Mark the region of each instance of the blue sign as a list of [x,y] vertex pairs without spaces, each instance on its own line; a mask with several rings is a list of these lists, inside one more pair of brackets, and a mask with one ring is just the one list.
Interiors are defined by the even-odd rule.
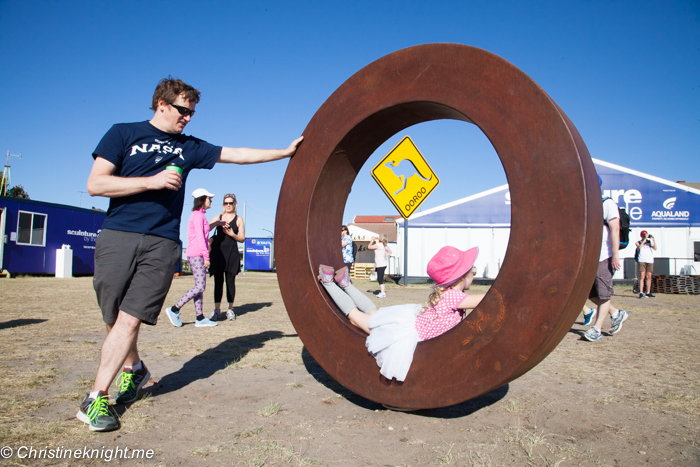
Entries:
[[269,238],[246,238],[244,246],[244,265],[246,270],[270,271],[274,269],[273,239]]
[[621,207],[625,207],[630,217],[632,226],[658,227],[691,226],[700,226],[700,194],[692,188],[655,177],[604,163],[596,163],[596,168],[603,181],[601,188],[604,197],[609,196]]

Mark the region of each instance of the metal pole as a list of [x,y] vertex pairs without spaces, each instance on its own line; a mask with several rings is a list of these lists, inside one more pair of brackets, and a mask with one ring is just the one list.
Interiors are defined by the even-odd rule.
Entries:
[[408,248],[407,246],[408,242],[408,219],[404,219],[404,253],[403,258],[404,256],[403,267],[404,265],[403,285],[406,286],[407,284],[407,270]]
[[17,155],[11,154],[9,150],[7,150],[7,159],[0,184],[0,191],[2,192],[2,196],[6,196],[8,189],[9,183],[11,182],[10,177],[10,166],[9,161],[10,156],[17,157],[21,160],[21,154]]
[[[245,243],[244,241],[242,260],[242,271],[240,272],[244,273],[245,271]],[[243,211],[244,227],[247,225],[246,220],[246,202],[244,202],[243,205]]]

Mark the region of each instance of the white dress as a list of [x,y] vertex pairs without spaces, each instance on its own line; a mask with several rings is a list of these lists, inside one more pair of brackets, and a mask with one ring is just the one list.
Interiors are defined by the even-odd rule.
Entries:
[[405,304],[379,308],[370,318],[369,327],[371,332],[366,341],[366,346],[368,350],[376,359],[381,374],[390,380],[394,378],[399,381],[404,381],[411,365],[416,345],[420,340],[415,325],[416,317],[422,308],[417,304]]

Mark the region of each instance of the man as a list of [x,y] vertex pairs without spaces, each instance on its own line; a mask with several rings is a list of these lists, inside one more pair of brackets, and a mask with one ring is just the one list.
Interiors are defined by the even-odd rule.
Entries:
[[92,431],[111,431],[119,428],[119,419],[108,409],[108,389],[121,369],[115,403],[126,404],[137,400],[139,391],[149,379],[150,373],[139,357],[137,342],[141,323],[155,325],[180,257],[179,234],[184,198],[184,185],[190,170],[200,168],[212,169],[216,162],[243,164],[267,162],[293,156],[303,137],[298,138],[286,149],[256,149],[219,147],[182,133],[194,114],[200,95],[199,91],[178,79],[167,78],[160,81],[154,93],[151,108],[155,112],[151,121],[114,125],[102,139],[93,154],[94,161],[87,185],[89,195],[110,197],[109,210],[96,244],[94,286],[108,334],[102,346],[100,363],[92,390],[82,403],[76,417],[90,426]]
[[[584,338],[590,341],[597,341],[602,340],[602,326],[608,314],[612,315],[610,333],[615,334],[621,330],[622,325],[629,315],[627,311],[614,309],[610,302],[613,292],[613,273],[621,268],[619,253],[619,232],[620,224],[618,207],[612,199],[606,198],[603,202],[604,223],[600,259],[594,284],[588,298],[597,305],[595,325],[584,334]],[[599,176],[599,182],[602,187],[602,180]],[[583,318],[587,318],[585,313]]]

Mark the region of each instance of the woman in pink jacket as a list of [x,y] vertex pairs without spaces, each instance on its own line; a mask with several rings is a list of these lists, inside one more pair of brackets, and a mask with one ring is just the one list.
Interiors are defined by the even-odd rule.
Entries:
[[194,299],[196,318],[195,327],[217,326],[216,322],[210,320],[203,315],[203,293],[206,287],[206,269],[210,267],[209,246],[208,239],[210,226],[206,218],[205,212],[211,205],[211,199],[215,196],[204,189],[198,188],[191,194],[195,198],[191,216],[188,225],[188,245],[186,253],[195,281],[194,287],[184,294],[177,304],[167,309],[166,313],[172,324],[177,327],[181,327],[182,323],[179,318],[180,310],[188,301]]

